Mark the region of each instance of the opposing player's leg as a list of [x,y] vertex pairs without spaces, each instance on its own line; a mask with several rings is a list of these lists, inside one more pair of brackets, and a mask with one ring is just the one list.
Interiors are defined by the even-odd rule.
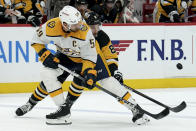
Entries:
[[131,96],[131,95],[117,80],[113,77],[108,77],[110,78],[106,78],[100,81],[99,81],[103,88],[104,88],[117,95],[130,102],[130,104],[125,103],[121,101],[118,101],[127,108],[132,111],[133,116],[132,120],[134,123],[139,125],[144,124],[150,121],[146,115],[138,110],[139,106],[136,102]]
[[121,100],[120,103],[122,104],[130,110],[132,111],[133,116],[132,121],[137,124],[139,125],[142,124],[149,122],[149,120],[146,115],[138,110],[139,106],[133,98],[132,98],[130,93],[121,85],[119,81],[110,75],[110,72],[108,67],[102,54],[103,53],[99,53],[99,54],[96,67],[94,68],[98,71],[98,75],[97,79],[99,83],[100,83],[102,87],[117,95],[130,102],[131,104],[127,105],[129,104],[123,103]]
[[[120,101],[119,102],[127,108],[132,111],[133,116],[132,121],[137,124],[140,125],[149,122],[149,120],[146,115],[145,115],[141,112],[138,110],[139,106],[136,102],[131,96],[131,95],[120,83],[120,82],[113,77],[110,76],[110,73],[108,68],[106,64],[105,66],[105,62],[102,61],[101,56],[98,56],[97,64],[95,68],[98,72],[98,77],[97,77],[100,83],[103,87],[104,88],[110,91],[126,100],[127,100],[132,104],[127,104]],[[83,84],[80,79],[74,78],[74,80],[69,88],[69,91],[66,100],[71,101],[72,104],[78,99],[84,89]]]

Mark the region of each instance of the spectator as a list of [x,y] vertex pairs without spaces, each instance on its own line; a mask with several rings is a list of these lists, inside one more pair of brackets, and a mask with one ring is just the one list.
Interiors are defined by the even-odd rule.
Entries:
[[75,6],[77,10],[79,10],[82,16],[84,17],[84,15],[86,12],[90,12],[90,10],[88,8],[88,4],[87,0],[76,0],[75,2]]
[[[89,9],[96,4],[100,4],[99,5],[103,3],[103,0],[86,0],[88,4],[88,9]],[[71,6],[75,6],[75,4],[77,0],[71,0],[70,3]]]
[[11,18],[8,16],[13,16],[13,15],[15,12],[13,10],[9,9],[7,9],[1,5],[0,6],[0,24],[11,22]]
[[31,0],[32,2],[32,9],[27,13],[27,17],[28,19],[27,18],[27,23],[32,24],[34,26],[39,26],[42,22],[43,17],[45,14],[44,10],[45,6],[45,0]]
[[[44,1],[34,0],[5,0],[7,1],[1,0],[1,3],[3,7],[9,9],[13,10],[11,17],[12,21],[12,23],[25,24],[30,24],[34,26],[39,26],[41,23],[40,19],[42,19],[43,11],[43,6],[42,8],[43,2]],[[42,2],[42,4],[39,3]]]
[[115,8],[117,9],[118,13],[121,13],[124,7],[124,6],[127,2],[125,4],[124,0],[116,0],[115,3]]
[[135,12],[134,7],[134,0],[128,0],[127,3],[123,3],[123,1],[121,0],[117,0],[121,2],[121,4],[122,8],[121,6],[122,10],[123,11],[119,10],[120,15],[118,23],[139,23],[139,21],[134,15],[134,10]]
[[[70,0],[47,0],[46,3],[46,13],[47,11],[46,15],[47,13],[47,18],[48,20],[54,18],[54,17],[58,17],[59,16],[59,12],[64,6],[69,5],[70,1]],[[71,0],[72,1],[74,0]]]
[[[158,0],[158,2],[156,4],[153,15],[153,21],[154,23],[167,22],[184,22],[185,20],[184,18],[186,10],[190,7],[188,7],[190,4],[191,0]],[[178,6],[177,3],[180,3]]]
[[145,4],[149,1],[147,0],[132,0],[134,4],[133,7],[134,5],[134,16],[141,22],[143,22],[143,14],[145,13],[143,9],[144,9],[143,6]]
[[118,11],[115,6],[115,0],[105,0],[104,4],[103,5],[99,5],[97,4],[92,7],[91,10],[97,13],[97,15],[98,13],[101,19],[101,22],[106,23],[117,23],[118,19]]
[[190,22],[188,21],[192,22],[196,22],[196,0],[192,0],[192,2],[190,6],[190,10],[189,8],[187,15],[185,19],[186,22]]
[[99,5],[103,4],[103,1],[105,0],[87,0],[89,6],[88,7],[89,9],[93,7],[94,5],[98,4]]
[[192,0],[192,2],[190,6],[192,12],[196,13],[196,0]]

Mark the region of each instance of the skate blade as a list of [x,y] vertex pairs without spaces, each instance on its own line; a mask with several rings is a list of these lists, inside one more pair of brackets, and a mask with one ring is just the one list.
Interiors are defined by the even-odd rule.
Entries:
[[68,125],[72,124],[72,123],[69,118],[71,116],[69,115],[59,118],[55,119],[46,119],[46,124],[49,125]]
[[134,124],[139,125],[144,125],[150,122],[150,119],[146,116],[144,115],[143,117],[135,121]]
[[46,119],[46,124],[49,125],[69,125],[73,123],[69,120],[67,119]]
[[150,122],[149,118],[148,120],[142,121],[137,121],[133,124],[138,125],[145,125]]

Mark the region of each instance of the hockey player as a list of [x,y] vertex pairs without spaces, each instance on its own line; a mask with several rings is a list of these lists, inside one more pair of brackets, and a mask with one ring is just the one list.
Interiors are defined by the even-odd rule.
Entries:
[[[114,77],[110,77],[111,75],[110,70],[112,70],[108,68],[108,63],[117,63],[117,60],[114,59],[118,58],[114,49],[110,47],[111,43],[108,36],[104,32],[100,33],[102,37],[107,37],[106,41],[102,41],[102,51],[106,50],[110,51],[108,57],[108,61],[105,61],[105,57],[102,53],[100,49],[97,44],[95,46],[92,42],[93,38],[89,40],[88,45],[91,47],[86,50],[82,53],[83,50],[80,48],[81,50],[76,51],[76,47],[80,45],[78,40],[82,39],[77,37],[81,36],[78,33],[87,32],[89,27],[83,23],[82,29],[83,31],[80,30],[75,32],[70,28],[69,32],[65,31],[63,34],[68,36],[60,39],[71,39],[71,41],[66,40],[66,44],[72,43],[71,47],[73,46],[75,50],[68,49],[62,49],[63,43],[57,45],[58,51],[56,55],[55,54],[56,58],[60,59],[60,63],[69,68],[83,74],[84,78],[86,78],[85,87],[92,89],[92,83],[96,81],[95,79],[96,75],[93,75],[95,71],[92,66],[90,68],[87,66],[94,64],[84,59],[78,58],[78,54],[82,54],[90,55],[92,48],[96,48],[98,55],[96,65],[94,69],[98,70],[97,78],[103,87],[131,102],[133,105],[128,105],[122,102],[121,103],[125,105],[128,109],[132,110],[133,114],[134,114],[133,121],[138,124],[142,124],[149,121],[147,117],[142,113],[137,110],[138,105],[135,102],[130,96],[130,93],[125,90],[121,85],[115,78],[119,78],[118,80],[122,82],[121,76],[113,74]],[[59,109],[57,112],[50,114],[46,116],[47,122],[49,124],[69,124],[68,119],[70,116],[70,109],[75,100],[79,97],[82,92],[84,88],[82,82],[78,79],[74,77],[74,79],[69,89],[68,95],[65,101],[62,93],[62,89],[59,81],[64,81],[69,74],[63,73],[59,73],[55,75],[54,71],[55,72],[60,71],[59,69],[52,69],[46,68],[45,70],[50,70],[54,73],[50,75],[45,71],[43,74],[43,80],[33,94],[27,103],[27,104],[17,109],[16,114],[20,116],[29,111],[33,108],[36,103],[46,97],[49,92],[54,101],[59,107]],[[48,27],[51,31],[56,28],[57,24],[54,20],[58,20],[58,17],[47,22],[47,23],[42,26],[46,26],[46,31],[42,32],[38,31],[38,35],[42,35],[40,37],[47,32]],[[66,20],[70,14],[74,12],[70,6],[65,6],[60,13],[60,20]],[[72,51],[66,54],[62,54],[61,50],[66,51]],[[50,68],[52,64],[43,63],[46,67],[48,64]],[[66,14],[62,19],[62,14]],[[74,38],[78,38],[76,43]],[[59,38],[59,34],[53,33],[56,34]],[[73,36],[73,34],[78,34],[78,35]],[[37,46],[37,43],[32,46]],[[67,21],[63,22],[67,24]],[[74,55],[73,57],[73,53],[77,53]],[[92,55],[91,53],[91,58],[93,58]],[[61,76],[63,79],[60,79]],[[72,27],[71,25],[68,27]],[[79,67],[79,69],[75,68]],[[51,78],[47,78],[50,76]],[[50,23],[53,22],[53,24]],[[35,100],[38,99],[38,101]]]
[[[129,105],[128,105],[121,101],[118,101],[132,111],[133,115],[132,121],[137,124],[140,125],[149,122],[149,119],[142,113],[138,110],[136,109],[140,106],[134,101],[136,100],[132,99],[130,93],[124,90],[125,88],[120,85],[119,83],[123,84],[123,77],[121,72],[119,71],[118,70],[118,57],[116,52],[114,48],[108,35],[102,30],[99,27],[101,23],[101,22],[98,15],[94,12],[86,12],[84,17],[87,23],[91,28],[93,34],[99,45],[99,47],[101,51],[99,54],[103,54],[104,58],[105,60],[106,58],[106,63],[111,74],[112,78],[116,78],[115,79],[111,79],[111,81],[109,80],[111,85],[109,85],[107,82],[103,84],[103,87],[109,90],[114,93],[116,93],[119,91],[127,92],[122,96],[125,100],[130,100],[134,106],[132,107]],[[84,88],[81,81],[77,78],[74,78],[74,79],[69,88],[66,100],[66,103],[69,103],[69,107],[68,108],[70,109],[74,102],[78,99],[82,92]],[[118,82],[118,89],[116,86],[116,89],[112,88],[112,82],[116,82],[116,85]],[[96,67],[95,68],[97,71]]]
[[184,22],[184,18],[185,12],[191,4],[192,2],[192,0],[158,0],[158,2],[156,4],[153,14],[153,19],[154,23],[158,23],[165,22],[163,23],[173,22],[171,23],[176,22]]

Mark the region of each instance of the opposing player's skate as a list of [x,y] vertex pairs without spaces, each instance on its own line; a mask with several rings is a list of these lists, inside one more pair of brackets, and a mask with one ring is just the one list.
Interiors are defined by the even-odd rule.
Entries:
[[125,105],[128,109],[132,111],[133,117],[132,119],[133,123],[138,124],[136,125],[140,125],[148,123],[150,120],[144,113],[139,110],[141,107],[137,104],[133,98],[130,98],[129,101],[131,103],[127,104],[125,102]]
[[133,114],[133,118],[132,119],[133,123],[138,124],[136,125],[140,125],[148,123],[150,120],[146,115],[138,110],[139,107],[140,109],[139,105],[136,105],[135,107],[131,109],[131,110]]

